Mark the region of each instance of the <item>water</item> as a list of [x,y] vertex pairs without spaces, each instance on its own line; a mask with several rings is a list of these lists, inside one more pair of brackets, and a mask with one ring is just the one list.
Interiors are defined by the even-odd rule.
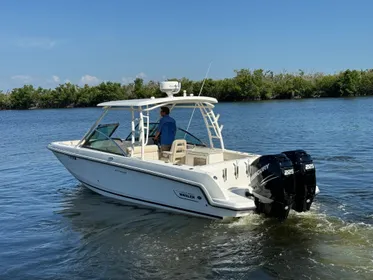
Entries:
[[[0,111],[0,148],[0,279],[373,279],[373,180],[372,144],[373,129],[373,98],[356,98],[219,104],[215,110],[221,114],[227,148],[258,153],[275,153],[294,148],[305,148],[314,158],[317,170],[317,179],[321,192],[309,213],[303,214],[292,213],[283,224],[254,214],[238,220],[214,221],[174,214],[123,204],[96,194],[82,187],[64,168],[46,147],[50,141],[80,139],[102,111],[98,108],[20,111]],[[174,115],[180,126],[186,127],[190,111],[175,111]],[[206,131],[199,126],[197,111],[190,130],[201,136]],[[128,124],[122,123],[120,131],[124,137],[128,132]],[[127,120],[128,114],[118,112],[121,121]],[[109,115],[107,121],[113,121],[114,117]]]

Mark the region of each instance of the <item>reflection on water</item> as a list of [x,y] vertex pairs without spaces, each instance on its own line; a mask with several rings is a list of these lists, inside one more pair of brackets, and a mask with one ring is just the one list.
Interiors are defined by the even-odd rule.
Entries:
[[92,277],[97,270],[110,268],[118,275],[137,278],[158,279],[182,279],[213,278],[226,279],[252,276],[262,279],[286,278],[290,274],[292,279],[323,279],[339,277],[369,279],[373,270],[373,226],[365,223],[351,223],[323,213],[320,205],[316,203],[314,209],[308,213],[291,213],[288,219],[283,223],[255,214],[243,218],[220,221],[213,221],[139,207],[122,203],[96,194],[81,186],[69,193],[65,194],[64,208],[60,212],[80,239],[80,249],[73,258],[79,261],[77,266],[71,268],[88,277]]

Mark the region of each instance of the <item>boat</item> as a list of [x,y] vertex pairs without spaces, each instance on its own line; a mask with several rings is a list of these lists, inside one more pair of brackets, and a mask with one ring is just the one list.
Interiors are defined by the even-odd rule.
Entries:
[[[315,197],[320,191],[316,183],[316,169],[311,154],[299,149],[264,155],[226,149],[222,133],[223,127],[219,122],[220,115],[214,112],[215,105],[219,102],[215,98],[191,94],[184,90],[180,96],[181,83],[173,81],[160,82],[160,90],[167,95],[165,97],[108,101],[96,105],[103,108],[102,113],[81,139],[52,142],[47,147],[73,176],[86,187],[99,194],[133,204],[205,218],[218,219],[241,217],[256,213],[286,221],[290,211],[303,212],[309,211]],[[150,121],[150,112],[166,106],[172,112],[180,108],[200,111],[207,133],[208,143],[204,142],[184,128],[177,127],[170,151],[160,151],[155,134],[159,124],[159,119]],[[107,114],[119,110],[128,111],[130,127],[127,137],[116,132],[120,122],[106,123],[102,121]]]

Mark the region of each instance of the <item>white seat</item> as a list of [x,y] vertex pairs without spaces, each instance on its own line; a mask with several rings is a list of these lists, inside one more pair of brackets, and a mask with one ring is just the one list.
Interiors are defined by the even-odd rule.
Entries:
[[[158,152],[158,146],[156,145],[147,145],[145,146],[144,147],[144,153],[147,153]],[[134,148],[133,153],[136,154],[140,153],[141,155],[141,146],[134,146]],[[130,154],[132,150],[132,147],[127,147],[127,153],[129,153]]]
[[[154,160],[158,159],[159,156],[158,151],[158,146],[156,145],[146,145],[148,146],[144,146],[144,159],[150,159]],[[132,154],[133,157],[141,157],[141,146],[135,146],[133,150],[133,153],[130,152],[132,152],[132,147],[127,147],[126,151],[128,155],[130,155]]]
[[165,160],[174,164],[176,163],[180,163],[185,161],[186,152],[187,148],[187,144],[186,140],[182,139],[178,139],[173,141],[170,151],[163,151],[161,154],[161,158]]

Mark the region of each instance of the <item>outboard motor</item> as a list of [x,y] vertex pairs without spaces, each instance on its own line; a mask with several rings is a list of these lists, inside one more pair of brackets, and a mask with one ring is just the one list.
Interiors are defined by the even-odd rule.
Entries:
[[295,200],[292,208],[298,212],[303,212],[309,210],[315,196],[316,188],[316,173],[312,158],[308,153],[303,150],[296,150],[290,151],[283,152],[292,162],[294,168],[295,178],[296,191]]
[[253,189],[253,195],[255,198],[255,204],[259,213],[265,213],[266,215],[278,218],[282,220],[286,219],[292,206],[295,193],[295,185],[293,165],[290,159],[284,154],[279,154],[275,155],[264,155],[258,158],[252,163],[250,167],[251,185]]

